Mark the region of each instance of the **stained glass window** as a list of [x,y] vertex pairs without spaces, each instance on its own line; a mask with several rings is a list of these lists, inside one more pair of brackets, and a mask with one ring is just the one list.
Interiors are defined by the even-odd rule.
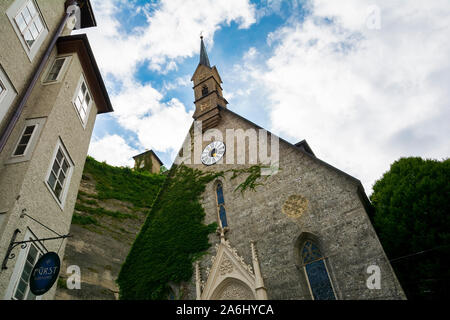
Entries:
[[221,205],[219,210],[219,214],[222,226],[224,228],[228,226],[227,222],[226,213],[225,209],[223,205]]
[[217,199],[218,205],[224,204],[223,189],[222,185],[220,182],[217,186]]
[[217,204],[219,208],[219,216],[222,228],[224,228],[228,226],[227,221],[224,199],[223,192],[223,188],[222,183],[218,183],[217,188],[216,186],[217,200]]
[[334,300],[336,299],[331,283],[325,263],[322,255],[319,249],[314,243],[310,241],[306,241],[301,253],[302,255],[302,259],[305,269],[307,277],[312,293],[315,300]]

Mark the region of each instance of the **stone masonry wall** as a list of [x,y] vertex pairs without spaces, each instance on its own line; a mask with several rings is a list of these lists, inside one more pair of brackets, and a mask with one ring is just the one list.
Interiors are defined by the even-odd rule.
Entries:
[[[227,218],[230,229],[226,236],[246,262],[251,263],[250,240],[255,240],[259,254],[261,269],[269,299],[312,299],[299,256],[299,251],[305,240],[311,238],[316,241],[326,259],[326,264],[338,299],[405,299],[404,294],[382,248],[357,192],[358,181],[333,169],[285,142],[280,140],[280,171],[266,180],[263,186],[258,187],[256,192],[249,190],[242,195],[234,190],[246,177],[242,176],[235,180],[229,179],[232,174],[228,173],[223,181]],[[203,204],[206,212],[205,223],[218,222],[214,182],[211,182],[204,193]],[[225,130],[231,128],[253,129],[252,124],[227,111],[221,111],[222,120],[216,128],[221,130],[225,141]],[[290,217],[283,213],[282,206],[291,195],[301,195],[308,203],[305,211],[299,217]],[[369,290],[365,284],[369,275],[366,268],[371,265],[378,265],[381,270],[381,290]],[[206,280],[205,269],[211,266],[210,258],[215,253],[214,246],[220,239],[213,233],[210,237],[211,248],[200,263],[203,280]],[[188,166],[206,170],[223,170],[242,167],[237,165],[218,164],[208,167],[192,164]],[[195,276],[190,283],[184,286],[185,298],[195,299]],[[210,143],[204,142],[203,147]]]

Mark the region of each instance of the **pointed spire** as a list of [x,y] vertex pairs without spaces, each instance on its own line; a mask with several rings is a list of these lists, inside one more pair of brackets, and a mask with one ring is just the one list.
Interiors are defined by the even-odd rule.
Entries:
[[200,57],[200,61],[199,63],[208,67],[211,68],[210,64],[206,50],[203,40],[203,36],[202,35],[200,36],[201,40]]

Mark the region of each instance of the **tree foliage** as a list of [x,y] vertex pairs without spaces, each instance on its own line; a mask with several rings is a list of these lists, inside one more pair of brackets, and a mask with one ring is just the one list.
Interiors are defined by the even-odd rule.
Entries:
[[402,158],[392,164],[390,170],[384,174],[382,178],[375,183],[371,200],[375,208],[374,212],[371,218],[379,237],[406,294],[409,299],[436,299],[449,298],[450,270],[449,258],[450,248],[450,158],[444,161],[426,160],[419,158]]

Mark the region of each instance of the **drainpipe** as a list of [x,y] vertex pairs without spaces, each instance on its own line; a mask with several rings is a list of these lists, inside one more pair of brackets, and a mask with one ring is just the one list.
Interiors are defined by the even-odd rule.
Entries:
[[78,6],[77,1],[70,0],[65,2],[66,11],[61,21],[57,30],[53,36],[49,46],[46,51],[34,74],[32,79],[27,88],[21,100],[14,113],[10,119],[8,124],[2,132],[0,138],[0,153],[2,152],[5,146],[7,141],[11,134],[24,108],[27,101],[31,94],[34,87],[42,73],[43,70],[50,56],[50,55],[56,44],[56,42],[62,32],[67,21],[70,16],[75,13],[73,5]]

